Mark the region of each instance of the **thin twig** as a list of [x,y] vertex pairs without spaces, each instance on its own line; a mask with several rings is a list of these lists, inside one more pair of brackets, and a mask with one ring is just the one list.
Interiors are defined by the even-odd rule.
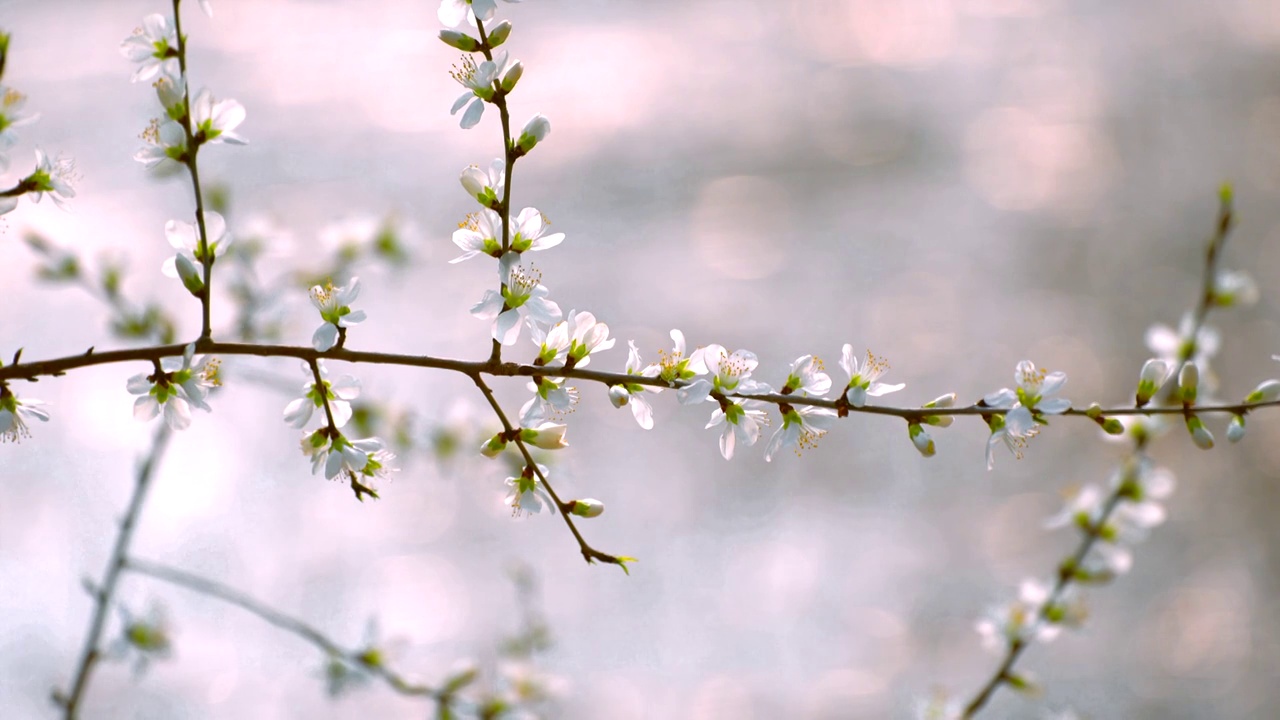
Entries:
[[208,340],[211,336],[211,275],[214,258],[209,250],[204,207],[197,162],[198,151],[200,146],[192,129],[191,122],[190,84],[186,64],[186,39],[182,32],[181,19],[179,7],[181,0],[173,0],[172,3],[177,44],[176,50],[180,67],[181,76],[184,82],[183,88],[185,112],[181,118],[181,124],[186,135],[187,147],[184,163],[189,172],[196,203],[195,214],[196,224],[199,232],[198,249],[203,269],[203,289],[199,297],[201,304],[201,338]]
[[119,577],[126,562],[130,544],[157,466],[165,451],[172,432],[167,424],[162,424],[155,432],[150,450],[139,466],[132,496],[120,526],[102,582],[91,591],[94,607],[83,649],[74,676],[71,692],[66,696],[55,690],[54,701],[63,706],[65,720],[74,720],[77,716],[93,670],[101,656],[100,643]]
[[159,563],[137,558],[128,558],[123,565],[123,569],[182,587],[202,595],[213,597],[241,608],[270,624],[304,639],[330,656],[366,670],[384,680],[392,689],[403,695],[436,699],[444,697],[444,693],[427,685],[410,681],[381,663],[369,663],[367,649],[346,650],[317,629],[302,621],[273,608],[238,590],[214,580]]
[[532,468],[538,479],[551,496],[571,532],[578,543],[584,559],[589,563],[599,560],[606,563],[615,564],[626,569],[626,564],[630,559],[615,556],[596,550],[587,543],[577,528],[573,520],[570,506],[561,500],[537,465],[528,448],[496,399],[492,391],[484,381],[480,374],[472,374],[473,380],[484,396],[503,426],[505,434],[512,436],[523,457],[524,461],[528,467]]

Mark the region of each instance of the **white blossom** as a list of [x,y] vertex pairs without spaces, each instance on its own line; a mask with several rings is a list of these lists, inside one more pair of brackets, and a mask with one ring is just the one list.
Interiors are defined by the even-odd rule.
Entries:
[[1066,373],[1058,372],[1049,373],[1042,369],[1037,369],[1031,361],[1025,360],[1018,363],[1015,372],[1016,390],[1005,388],[985,396],[984,400],[988,406],[1010,410],[1005,417],[1005,430],[1013,436],[1025,437],[1037,429],[1037,416],[1041,414],[1061,414],[1071,407],[1070,400],[1050,397],[1058,392],[1067,381]]
[[526,270],[521,266],[517,265],[506,271],[501,292],[487,290],[481,301],[471,308],[471,314],[479,318],[493,321],[492,337],[504,345],[514,344],[518,337],[522,318],[532,329],[537,324],[552,325],[561,320],[562,312],[556,303],[548,299],[549,290],[541,284],[541,273],[532,268]]
[[768,424],[769,419],[760,401],[735,399],[725,403],[722,408],[714,410],[708,423],[706,429],[722,426],[719,444],[721,454],[727,461],[733,457],[736,446],[740,444],[751,446],[758,440],[763,426]]
[[[663,388],[636,383],[628,383],[611,386],[609,390],[609,399],[615,407],[629,406],[637,423],[644,429],[652,429],[653,425],[652,407],[644,396],[646,392],[659,393]],[[651,378],[659,376],[660,368],[657,364],[644,365],[634,341],[629,341],[629,353],[626,369],[628,375]]]
[[48,421],[50,417],[49,413],[40,407],[46,403],[34,398],[20,398],[10,390],[7,385],[0,383],[0,442],[19,442],[22,438],[31,437],[28,425],[31,420]]
[[198,143],[203,142],[212,144],[227,143],[240,145],[247,144],[247,140],[232,131],[245,120],[246,110],[237,100],[217,100],[209,90],[205,89],[200,92],[192,103],[191,114],[191,130]]
[[175,78],[181,76],[177,53],[177,33],[165,15],[151,14],[144,18],[142,26],[134,30],[133,34],[122,42],[120,46],[121,53],[128,59],[139,64],[131,79],[132,82],[146,81],[162,73]]
[[845,396],[850,405],[857,407],[864,407],[867,397],[877,397],[903,389],[905,384],[889,384],[878,382],[879,377],[890,368],[884,358],[877,357],[867,350],[865,362],[860,366],[850,344],[844,344],[842,348],[841,366],[850,377],[846,389]]
[[[532,514],[538,513],[545,507],[551,514],[555,514],[556,508],[555,503],[546,490],[537,473],[529,466],[525,466],[520,475],[508,478],[505,482],[509,486],[510,490],[506,498],[505,503],[512,508],[513,516],[521,513]],[[544,478],[548,472],[547,466],[537,464],[537,470]]]
[[323,286],[317,285],[310,288],[310,296],[312,303],[320,313],[323,323],[313,334],[312,343],[316,350],[323,352],[335,346],[340,336],[339,329],[354,326],[367,318],[364,311],[352,311],[350,305],[359,295],[359,278],[354,276],[347,285],[336,287],[330,282]]
[[[178,251],[178,255],[169,257],[162,265],[162,273],[168,277],[175,278],[179,276],[177,267],[178,257],[186,257],[197,265],[202,265],[206,258],[200,251],[200,233],[198,224],[175,220],[169,220],[165,226],[165,234],[172,247]],[[207,250],[210,258],[221,257],[232,243],[233,239],[227,228],[225,220],[219,213],[212,211],[204,211],[203,216]]]
[[780,392],[784,394],[795,394],[801,397],[814,396],[820,397],[825,395],[831,387],[831,378],[824,371],[825,367],[821,360],[811,355],[805,355],[796,359],[792,364],[787,378]]
[[836,412],[828,408],[805,405],[797,407],[787,405],[780,405],[783,418],[783,425],[775,431],[766,448],[765,460],[770,463],[773,456],[784,449],[794,449],[798,456],[804,450],[815,448],[836,417]]
[[331,383],[328,378],[329,374],[324,359],[317,360],[323,385],[314,382],[314,374],[309,364],[302,363],[302,370],[311,380],[302,386],[303,396],[293,400],[286,407],[283,414],[285,422],[294,427],[301,428],[307,424],[315,410],[324,407],[324,401],[327,396],[335,427],[341,428],[351,419],[352,413],[351,401],[357,398],[360,392],[360,381],[350,375],[344,375]]

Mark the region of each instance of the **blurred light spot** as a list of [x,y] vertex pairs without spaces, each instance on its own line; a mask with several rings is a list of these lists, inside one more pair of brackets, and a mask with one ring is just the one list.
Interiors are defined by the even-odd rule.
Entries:
[[775,182],[755,176],[732,176],[714,180],[702,188],[693,211],[692,232],[699,256],[706,265],[721,276],[736,279],[758,279],[771,275],[780,269],[785,258],[784,247],[788,237],[790,203],[783,188]]
[[1251,653],[1251,629],[1254,622],[1245,593],[1249,590],[1247,574],[1226,572],[1214,574],[1214,578],[1198,578],[1195,584],[1184,588],[1165,600],[1145,629],[1153,651],[1151,655],[1169,672],[1184,677],[1215,677],[1234,674]]
[[956,14],[951,0],[896,0],[890,3],[879,0],[803,0],[793,4],[793,24],[796,31],[821,59],[838,64],[863,64],[867,62],[895,67],[922,68],[936,64],[950,55],[956,46]]
[[1108,188],[1116,161],[1109,143],[1097,130],[1085,124],[1045,123],[1038,116],[1020,106],[989,109],[972,122],[966,132],[966,173],[971,184],[991,205],[1004,210],[1027,211],[1045,209],[1064,211],[1068,217],[1082,218],[1081,213],[1092,208]]
[[[1013,583],[1025,575],[1027,567],[1032,566],[1037,558],[1037,551],[1046,536],[1042,526],[1044,520],[1059,510],[1060,501],[1049,492],[1015,494],[987,513],[981,525],[983,553],[994,573],[1007,583]],[[1012,463],[1006,452],[1004,457],[998,457],[997,462]]]
[[1273,0],[1228,0],[1224,3],[1227,22],[1232,31],[1247,42],[1262,46],[1271,46],[1280,45],[1280,4]]
[[[1100,358],[1088,338],[1059,335],[1042,339],[1030,346],[1028,357],[1040,367],[1046,368],[1050,371],[1062,371],[1068,375],[1068,384],[1059,396],[1070,399],[1075,398],[1077,404],[1084,405],[1083,398],[1096,397],[1107,391],[1107,384],[1114,384],[1113,378],[1104,373]],[[1064,303],[1065,307],[1049,302],[1050,312],[1046,312],[1044,316],[1056,318],[1060,326],[1069,323],[1089,304],[1080,302]],[[1112,368],[1112,372],[1122,375],[1128,368]]]
[[239,673],[235,668],[215,674],[212,678],[205,696],[205,702],[210,705],[217,705],[227,700],[239,684]]
[[864,166],[888,161],[900,156],[906,145],[907,132],[912,122],[898,81],[887,71],[854,69],[829,69],[819,73],[812,81],[815,87],[825,88],[824,93],[808,95],[806,131],[801,139],[816,150],[819,155],[840,160],[854,166]]
[[821,560],[818,548],[803,548],[785,541],[746,546],[727,565],[724,590],[721,595],[725,616],[730,622],[743,626],[757,626],[761,620],[777,620],[794,617],[812,596],[817,582]]
[[[571,26],[542,28],[543,37],[550,38],[523,54],[526,67],[535,68],[521,83],[521,89],[527,89],[525,106],[532,106],[529,115],[539,107],[554,108],[551,119],[559,159],[590,151],[622,129],[647,126],[657,112],[677,111],[669,105],[672,82],[680,82],[699,61],[687,57],[692,50],[677,42],[677,37],[656,27],[646,30],[576,24]],[[514,132],[523,126],[528,117],[513,117]],[[572,42],[564,42],[559,39],[573,37]]]
[[689,717],[693,720],[720,720],[731,717],[735,720],[750,720],[755,717],[754,706],[750,688],[747,684],[727,676],[715,676],[701,683],[696,689]]
[[1042,15],[1045,9],[1043,0],[958,0],[957,9],[965,14],[981,17],[1032,17]]
[[378,624],[390,636],[407,635],[413,643],[434,643],[466,635],[468,617],[466,592],[467,584],[452,562],[446,559],[429,555],[403,555],[381,559],[360,582],[366,596],[356,606],[378,608]]
[[858,710],[858,716],[867,716],[869,700],[884,694],[887,688],[887,676],[862,668],[848,667],[831,670],[825,673],[815,682],[809,685],[804,694],[807,699],[804,717],[822,719],[846,718],[851,716],[851,710]]
[[1011,68],[1004,94],[1020,106],[1034,109],[1037,118],[1044,122],[1077,122],[1094,118],[1102,114],[1104,104],[1100,79],[1083,63],[1075,62],[1069,65],[1041,65]]

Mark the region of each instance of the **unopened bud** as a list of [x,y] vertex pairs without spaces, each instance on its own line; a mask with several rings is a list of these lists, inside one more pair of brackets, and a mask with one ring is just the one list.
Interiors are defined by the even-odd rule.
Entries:
[[1167,362],[1156,359],[1150,359],[1142,366],[1139,383],[1136,394],[1136,405],[1140,407],[1146,405],[1167,379],[1170,369]]
[[544,423],[534,429],[528,428],[521,429],[521,437],[526,443],[542,449],[550,450],[561,449],[569,445],[564,438],[567,426],[563,424],[549,423]]
[[465,52],[475,52],[481,49],[481,45],[478,40],[465,33],[452,30],[441,30],[439,34],[440,40],[450,46]]
[[[921,407],[928,408],[948,408],[953,407],[956,401],[956,393],[949,393],[935,399]],[[926,423],[930,425],[944,428],[950,426],[954,419],[952,415],[942,415],[940,416],[930,416],[926,418]]]
[[1192,404],[1196,401],[1199,379],[1198,368],[1194,362],[1187,362],[1183,366],[1179,374],[1179,394],[1181,401],[1185,404]]
[[537,114],[525,124],[516,144],[520,155],[526,154],[530,151],[550,133],[550,122],[544,115]]
[[909,435],[912,442],[923,457],[931,457],[935,455],[936,449],[934,442],[922,426],[916,423],[909,424]]
[[605,508],[603,503],[594,499],[571,500],[568,507],[571,514],[586,518],[592,518],[597,517],[603,513]]
[[194,263],[184,254],[179,253],[176,257],[175,266],[177,273],[183,284],[191,294],[199,298],[203,296],[204,286],[200,271]]
[[1214,448],[1214,438],[1198,416],[1192,415],[1186,419],[1186,426],[1196,446],[1205,450]]
[[510,36],[512,29],[512,24],[507,20],[503,20],[491,28],[488,33],[487,39],[490,47],[495,48],[503,44]]
[[501,85],[504,92],[511,92],[523,75],[523,65],[521,61],[517,60],[508,70],[502,79]]
[[620,408],[628,404],[631,398],[631,394],[626,388],[621,385],[615,385],[610,387],[608,393],[609,399],[615,408]]
[[1234,415],[1228,424],[1227,433],[1228,440],[1233,443],[1239,442],[1244,437],[1246,430],[1245,419],[1243,415]]
[[480,450],[481,454],[488,458],[493,458],[500,454],[505,449],[507,442],[501,433],[495,435],[483,444]]
[[1280,399],[1280,380],[1271,379],[1265,381],[1258,385],[1256,389],[1245,398],[1245,402],[1250,403],[1259,403],[1270,402]]
[[1121,435],[1124,431],[1124,427],[1122,422],[1115,418],[1104,418],[1100,424],[1103,431],[1109,435]]

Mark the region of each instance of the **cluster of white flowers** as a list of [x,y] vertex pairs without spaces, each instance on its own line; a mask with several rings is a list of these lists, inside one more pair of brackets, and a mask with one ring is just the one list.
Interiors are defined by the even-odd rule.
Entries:
[[208,412],[212,410],[205,400],[210,389],[221,384],[219,376],[220,360],[206,355],[197,362],[193,362],[195,347],[194,343],[186,346],[183,358],[163,358],[153,373],[141,373],[130,378],[126,386],[130,393],[138,396],[134,405],[134,418],[147,422],[162,412],[168,425],[175,430],[183,430],[191,424],[191,407],[195,406]]
[[[153,14],[144,18],[143,24],[121,43],[120,52],[137,65],[131,81],[151,81],[164,112],[164,119],[153,119],[141,136],[147,145],[136,153],[133,158],[149,168],[165,165],[185,165],[194,173],[194,160],[201,145],[222,143],[245,144],[245,140],[233,131],[245,120],[246,110],[235,100],[217,100],[209,90],[203,90],[189,104],[188,81],[185,75],[184,38],[179,38],[174,24],[164,15]],[[216,259],[224,253],[233,240],[223,218],[217,212],[205,211],[198,214],[196,224],[171,219],[166,223],[165,234],[178,254],[165,261],[162,269],[165,275],[179,279],[193,296],[205,298],[209,273]],[[213,11],[207,1],[200,5],[210,17]]]
[[[188,81],[183,72],[185,60],[182,56],[183,41],[168,18],[157,13],[144,17],[143,24],[121,43],[120,52],[137,65],[131,81],[151,81],[164,112],[164,119],[153,119],[140,137],[147,143],[133,158],[149,168],[170,164],[188,164],[204,144],[246,144],[246,140],[234,131],[246,118],[246,109],[236,100],[218,100],[209,89],[202,89],[189,103]],[[212,11],[206,1],[201,5],[211,17]]]
[[302,386],[302,396],[291,401],[283,411],[283,420],[294,428],[305,428],[317,409],[321,410],[322,427],[313,431],[304,431],[301,443],[302,452],[311,459],[313,475],[323,468],[327,479],[334,479],[340,476],[350,479],[359,499],[365,494],[377,497],[372,481],[385,479],[397,469],[390,466],[396,455],[386,448],[386,443],[378,437],[350,440],[340,431],[353,417],[352,401],[360,396],[360,381],[353,376],[345,375],[331,382],[324,360],[320,359],[313,365],[304,361],[301,369],[310,379]]
[[[39,202],[47,193],[60,208],[65,208],[65,201],[75,195],[73,184],[79,179],[73,160],[66,156],[50,157],[39,148],[35,150],[36,164],[34,169],[9,189],[0,184],[0,216],[17,208],[19,198],[28,194],[34,202]],[[26,96],[13,88],[0,84],[0,172],[8,171],[10,163],[10,150],[17,144],[18,138],[15,129],[35,122],[40,115],[25,110]],[[10,35],[0,32],[0,71],[2,73]]]

